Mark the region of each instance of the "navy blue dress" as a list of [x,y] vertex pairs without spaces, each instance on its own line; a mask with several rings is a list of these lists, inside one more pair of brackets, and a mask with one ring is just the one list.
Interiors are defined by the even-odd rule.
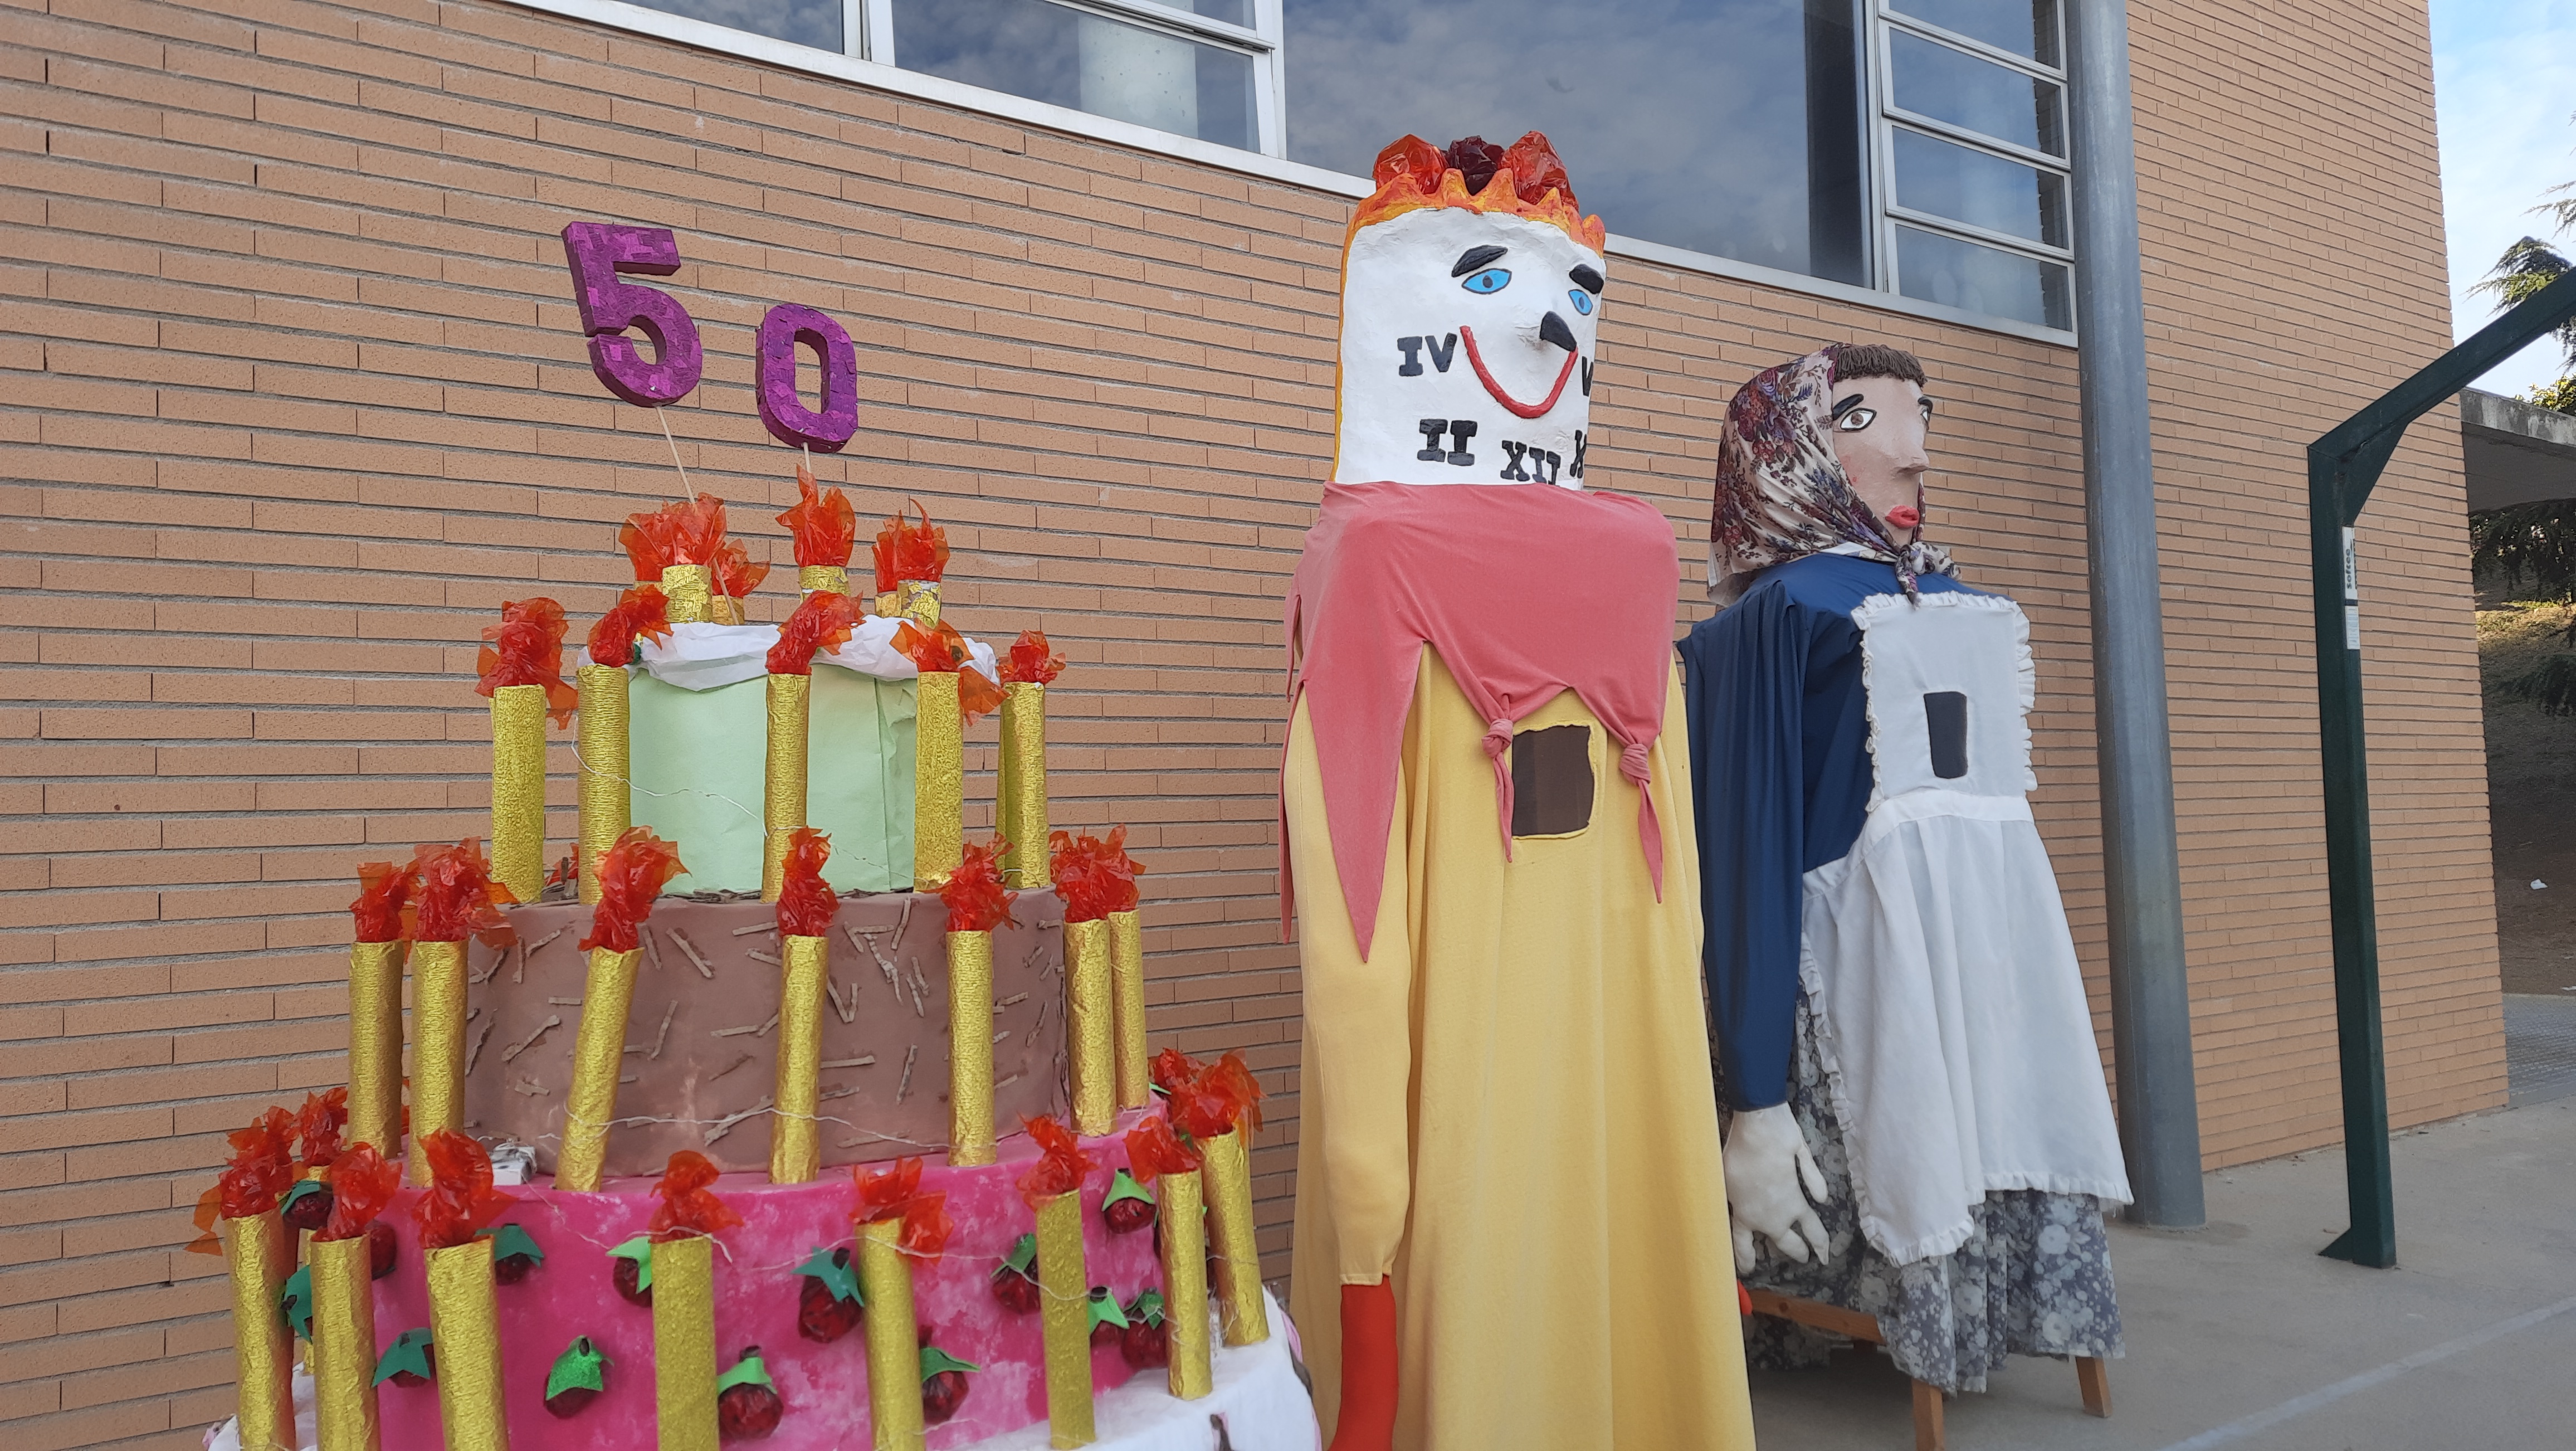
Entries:
[[[1862,829],[1873,785],[1859,631],[1849,616],[1867,597],[1900,591],[1893,566],[1848,555],[1817,554],[1768,569],[1729,609],[1695,627],[1680,644],[1703,891],[1704,970],[1715,1021],[1721,1101],[1732,1111],[1770,1107],[1786,1101],[1799,982],[1802,877],[1848,854]],[[1924,593],[1973,592],[1946,576],[1924,575],[1917,582]]]

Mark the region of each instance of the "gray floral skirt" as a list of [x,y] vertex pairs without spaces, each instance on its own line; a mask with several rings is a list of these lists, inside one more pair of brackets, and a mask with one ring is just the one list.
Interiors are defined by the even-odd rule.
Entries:
[[[2090,1196],[2024,1190],[1991,1192],[1975,1211],[1973,1235],[1955,1252],[1899,1266],[1872,1248],[1859,1231],[1844,1139],[1811,1039],[1809,1005],[1802,993],[1797,1012],[1789,1102],[1831,1190],[1831,1201],[1817,1208],[1832,1247],[1829,1258],[1796,1265],[1760,1239],[1756,1263],[1738,1272],[1753,1287],[1871,1314],[1879,1320],[1892,1362],[1909,1377],[1955,1392],[1980,1391],[2006,1355],[2115,1357],[2121,1354],[2121,1325],[2099,1201]],[[1745,1322],[1749,1364],[1775,1369],[1822,1364],[1843,1338],[1759,1315]]]

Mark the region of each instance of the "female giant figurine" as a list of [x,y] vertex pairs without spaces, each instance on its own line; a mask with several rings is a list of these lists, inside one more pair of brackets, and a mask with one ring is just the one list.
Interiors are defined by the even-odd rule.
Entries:
[[[1705,962],[1729,1130],[1724,1155],[1737,1261],[1752,1284],[1877,1315],[1899,1368],[1944,1390],[1979,1389],[2004,1354],[2116,1355],[2120,1336],[2099,1205],[2129,1197],[2084,989],[2055,881],[2027,804],[2035,673],[2025,617],[2010,600],[1959,585],[1946,552],[1921,542],[1929,403],[1916,359],[1885,346],[1834,346],[1759,374],[1732,399],[1722,440],[1712,530],[1711,595],[1724,608],[1683,642],[1707,923]],[[1823,1343],[1793,1326],[1760,1324],[1756,1360],[1811,1359]]]
[[1679,575],[1670,524],[1649,504],[1581,488],[1604,270],[1600,219],[1580,217],[1558,160],[1534,132],[1505,152],[1473,139],[1442,152],[1410,136],[1384,152],[1345,249],[1336,467],[1288,598],[1293,696],[1282,795],[1304,975],[1305,1019],[1293,1296],[1321,1415],[1339,1451],[1600,1448],[1604,1451],[1739,1451],[1752,1445],[1736,1297],[1724,1228],[1717,1128],[1696,977],[1699,913],[1670,641]]

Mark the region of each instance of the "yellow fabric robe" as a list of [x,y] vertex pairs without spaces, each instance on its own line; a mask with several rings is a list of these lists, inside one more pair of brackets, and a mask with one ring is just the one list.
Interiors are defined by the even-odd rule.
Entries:
[[1753,1446],[1699,974],[1699,894],[1677,672],[1650,772],[1666,862],[1659,904],[1637,835],[1638,789],[1620,776],[1616,746],[1570,691],[1519,723],[1520,730],[1589,725],[1595,797],[1589,826],[1568,836],[1518,839],[1506,863],[1482,722],[1435,653],[1426,648],[1405,730],[1373,956],[1362,960],[1333,863],[1313,733],[1302,704],[1290,723],[1284,790],[1304,976],[1305,1018],[1292,1299],[1324,1429],[1334,1427],[1340,1392],[1339,1287],[1392,1277],[1400,1318],[1398,1451],[1735,1451]]

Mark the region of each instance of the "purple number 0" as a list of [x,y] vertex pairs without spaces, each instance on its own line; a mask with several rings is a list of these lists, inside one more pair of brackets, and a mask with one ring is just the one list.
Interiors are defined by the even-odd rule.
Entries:
[[[756,392],[759,413],[769,432],[783,443],[824,452],[838,451],[853,437],[857,426],[857,383],[854,347],[846,331],[826,314],[799,304],[778,304],[767,312],[758,330]],[[819,412],[805,407],[797,385],[797,349],[800,343],[813,348],[820,360],[822,407]]]
[[[656,289],[618,280],[621,272],[668,276],[681,264],[674,236],[669,229],[574,221],[564,228],[563,241],[595,373],[611,392],[631,403],[654,408],[678,401],[698,385],[703,367],[702,343],[695,325],[680,301]],[[646,363],[633,340],[622,335],[628,327],[639,329],[653,342],[655,361]]]

